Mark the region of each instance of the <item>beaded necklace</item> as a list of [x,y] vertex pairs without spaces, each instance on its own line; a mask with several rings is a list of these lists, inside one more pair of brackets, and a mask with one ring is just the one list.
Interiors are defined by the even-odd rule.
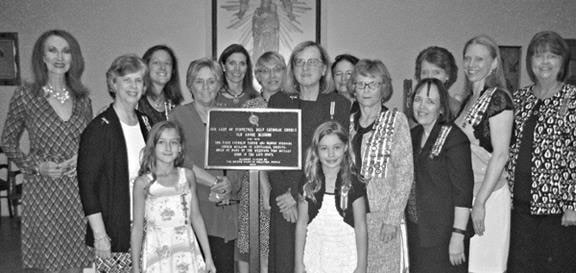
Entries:
[[236,94],[236,95],[231,92],[228,87],[225,87],[225,91],[230,97],[231,95],[234,104],[238,104],[240,100],[240,98],[244,96],[245,93],[243,89],[241,92],[242,93]]
[[48,93],[49,97],[54,97],[59,103],[64,104],[70,97],[69,90],[65,87],[60,90],[60,92],[57,92],[54,87],[53,87],[49,84],[46,85],[41,88],[47,93]]

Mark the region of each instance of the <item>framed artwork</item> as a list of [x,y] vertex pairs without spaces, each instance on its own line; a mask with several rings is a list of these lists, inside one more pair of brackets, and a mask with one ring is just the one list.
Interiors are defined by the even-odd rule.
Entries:
[[569,75],[567,80],[567,84],[568,83],[575,85],[576,81],[576,40],[574,39],[565,39],[569,47],[570,51],[570,55],[568,67],[568,71]]
[[267,51],[278,51],[287,61],[294,46],[303,41],[310,40],[320,42],[320,0],[212,0],[212,55],[217,59],[221,52],[229,45],[235,43],[243,45],[248,51],[253,62],[263,53]]
[[20,83],[19,51],[18,50],[18,34],[13,32],[4,32],[0,34],[0,85],[19,85]]
[[520,83],[521,61],[521,46],[499,46],[506,82],[508,90],[512,92],[519,88]]

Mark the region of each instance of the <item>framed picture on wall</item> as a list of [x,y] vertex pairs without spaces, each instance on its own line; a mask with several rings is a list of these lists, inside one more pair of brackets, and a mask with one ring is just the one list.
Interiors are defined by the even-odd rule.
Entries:
[[574,39],[565,39],[568,45],[570,50],[570,54],[568,71],[569,75],[567,80],[567,84],[568,83],[575,85],[576,81],[576,40]]
[[520,82],[521,60],[521,46],[499,46],[506,82],[508,90],[512,92],[519,88]]
[[19,85],[20,83],[19,51],[18,50],[18,34],[13,32],[4,32],[0,34],[0,85]]
[[249,52],[254,63],[261,54],[267,51],[277,51],[288,60],[293,47],[299,43],[306,40],[320,41],[320,6],[321,0],[299,0],[295,1],[275,0],[212,0],[212,54],[216,59],[224,49],[231,44],[235,43],[243,45]]

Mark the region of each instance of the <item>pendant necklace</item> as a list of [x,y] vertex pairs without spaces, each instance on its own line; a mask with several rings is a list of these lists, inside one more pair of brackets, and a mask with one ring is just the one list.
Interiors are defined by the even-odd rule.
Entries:
[[243,89],[239,94],[235,95],[230,92],[229,88],[225,88],[225,92],[232,97],[233,102],[234,104],[238,104],[240,101],[240,99],[245,93]]
[[64,104],[70,97],[69,91],[66,87],[62,88],[60,92],[58,92],[49,84],[46,85],[41,88],[50,96],[47,97],[54,97],[59,103]]

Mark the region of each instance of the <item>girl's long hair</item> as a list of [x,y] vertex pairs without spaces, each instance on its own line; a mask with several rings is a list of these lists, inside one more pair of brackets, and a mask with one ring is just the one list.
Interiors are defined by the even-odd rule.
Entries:
[[319,143],[326,135],[335,135],[346,145],[344,155],[341,164],[339,172],[343,186],[351,188],[352,177],[357,175],[355,164],[355,158],[349,140],[348,133],[340,123],[331,120],[323,123],[316,128],[311,145],[307,150],[305,169],[306,182],[303,187],[303,196],[316,202],[316,198],[314,196],[320,189],[323,182],[321,179],[322,175],[322,167],[318,153]]
[[[152,128],[150,132],[144,149],[142,155],[140,168],[138,174],[140,176],[145,175],[151,173],[153,177],[153,181],[157,180],[156,179],[156,159],[155,149],[162,132],[168,129],[175,129],[177,133],[180,138],[181,147],[184,147],[184,135],[182,130],[180,126],[176,123],[172,121],[163,121],[155,124]],[[174,162],[174,167],[182,167],[184,160],[184,152],[185,151],[181,150]]]

